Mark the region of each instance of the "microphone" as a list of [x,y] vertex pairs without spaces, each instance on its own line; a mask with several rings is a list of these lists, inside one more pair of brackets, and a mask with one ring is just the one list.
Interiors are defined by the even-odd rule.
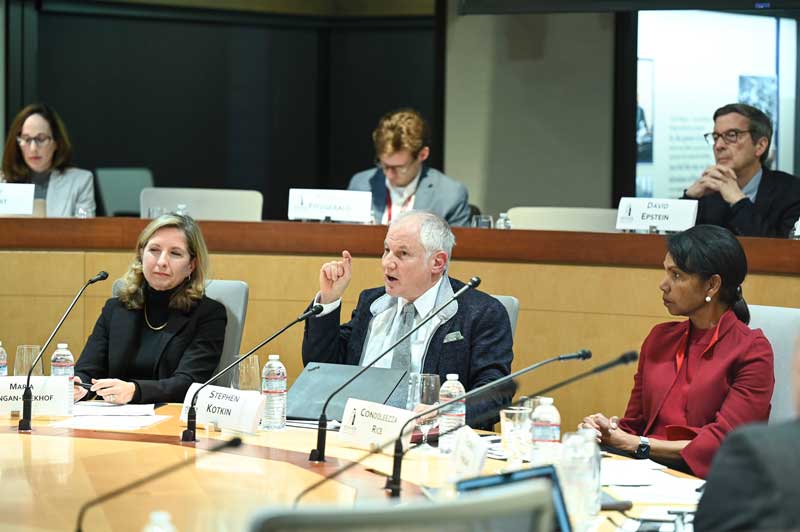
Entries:
[[76,295],[70,304],[32,363],[27,375],[26,385],[22,395],[23,405],[23,413],[18,425],[18,431],[29,432],[33,429],[31,427],[32,409],[32,390],[30,384],[31,376],[36,365],[41,359],[45,351],[69,314],[85,290],[90,285],[108,278],[108,272],[101,271],[85,283]]
[[265,345],[294,325],[322,312],[324,306],[316,304],[285,326],[257,345],[248,352],[237,359],[209,379],[196,390],[192,397],[187,415],[187,427],[183,432],[181,436],[181,442],[192,442],[196,441],[196,411],[195,407],[199,392],[207,386],[249,357]]
[[585,348],[575,352],[549,358],[534,364],[472,390],[460,396],[443,403],[434,406],[409,418],[401,428],[400,433],[395,441],[393,468],[392,476],[387,479],[386,488],[390,490],[392,497],[398,497],[400,493],[400,475],[402,459],[404,454],[402,446],[402,436],[411,422],[434,413],[456,402],[464,401],[482,393],[500,386],[540,367],[556,361],[585,360],[591,358],[592,353]]
[[387,349],[377,357],[331,393],[323,405],[318,423],[316,448],[312,449],[309,456],[309,461],[321,462],[325,462],[325,454],[327,422],[326,409],[332,399],[341,391],[398,346],[401,343],[437,315],[465,292],[480,285],[481,279],[474,275],[468,282],[453,295],[450,299],[434,310],[424,319],[420,323],[398,339]]
[[[579,359],[584,360],[592,357],[591,351],[583,349],[576,352],[549,358],[522,369],[518,371],[474,389],[464,394],[412,417],[409,421],[436,411],[453,403],[462,401],[499,386],[542,366],[553,362]],[[302,497],[322,484],[363,461],[366,457],[379,452],[393,442],[395,443],[395,460],[397,456],[397,448],[400,447],[401,459],[403,454],[401,440],[409,422],[403,425],[397,439],[390,440],[372,450],[360,459],[337,470],[303,490],[295,499],[294,504],[296,505]],[[393,475],[387,478],[386,489],[391,489],[393,496],[399,495],[400,475],[400,467],[396,460],[393,464]],[[484,421],[495,415],[495,411],[491,410],[478,417],[475,421],[479,423]],[[461,428],[456,427],[447,432],[439,434],[440,436]]]
[[617,358],[609,362],[599,365],[588,371],[564,380],[554,385],[547,387],[532,394],[534,396],[543,395],[589,376],[600,373],[620,365],[628,364],[639,359],[637,351],[629,351],[624,353]]
[[76,524],[76,531],[81,532],[83,520],[86,513],[90,508],[116,497],[184,467],[191,464],[204,457],[228,448],[235,448],[240,446],[242,442],[240,437],[235,437],[230,440],[225,441],[208,449],[207,453],[199,457],[196,455],[148,475],[95,498],[82,505],[79,511]]

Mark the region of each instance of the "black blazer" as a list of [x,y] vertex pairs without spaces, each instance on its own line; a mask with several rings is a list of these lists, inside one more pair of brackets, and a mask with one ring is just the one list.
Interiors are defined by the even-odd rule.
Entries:
[[[140,393],[136,403],[182,402],[190,385],[195,382],[202,382],[211,377],[219,362],[223,346],[227,317],[224,305],[204,296],[201,301],[188,312],[170,308],[167,325],[160,333],[159,351],[151,380],[136,380]],[[75,374],[87,383],[92,378],[116,378],[130,381],[130,365],[138,352],[141,332],[145,325],[142,310],[130,310],[115,297],[107,301],[75,366]]]
[[694,521],[694,529],[700,531],[769,530],[800,530],[800,431],[800,418],[792,421],[775,425],[757,424],[743,427],[729,434],[715,456]]
[[710,224],[725,227],[740,236],[761,237],[781,237],[786,238],[800,215],[800,179],[787,173],[764,168],[755,203],[746,198],[730,206],[724,201],[719,193],[710,194],[699,199],[698,207],[697,224]]

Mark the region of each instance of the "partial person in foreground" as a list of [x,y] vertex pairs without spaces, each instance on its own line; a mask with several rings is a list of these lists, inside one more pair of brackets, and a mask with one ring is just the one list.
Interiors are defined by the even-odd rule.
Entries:
[[[319,276],[320,290],[313,302],[324,305],[323,313],[306,321],[302,350],[304,364],[315,362],[361,365],[369,364],[402,335],[403,321],[410,329],[447,300],[465,284],[449,277],[447,271],[455,239],[446,221],[431,213],[412,211],[400,215],[393,220],[387,232],[381,264],[385,286],[363,291],[348,323],[340,325],[341,299],[352,278],[352,260],[349,251],[342,251],[342,259],[323,264]],[[508,375],[513,357],[511,328],[508,314],[498,299],[477,290],[468,290],[412,336],[408,345],[401,344],[379,362],[376,366],[403,369],[411,372],[439,374],[442,383],[448,373],[456,373],[467,391]],[[514,394],[505,389],[499,393],[467,404],[467,425],[490,427],[495,417],[490,414],[497,411]],[[479,423],[475,421],[485,414],[487,418]]]
[[705,169],[701,177],[685,190],[683,199],[699,199],[697,224],[712,224],[724,227],[741,236],[764,237],[787,237],[800,216],[800,179],[787,173],[768,169],[767,164],[773,131],[770,118],[757,108],[745,104],[737,103],[723,106],[714,112],[714,131],[705,135],[706,141],[713,145],[715,164]]
[[469,224],[470,212],[467,189],[461,183],[428,166],[426,162],[430,154],[430,134],[427,124],[419,113],[411,109],[402,109],[382,116],[372,135],[375,151],[376,167],[356,174],[351,179],[347,190],[372,192],[373,216],[376,223],[389,224],[399,213],[412,210],[426,210],[434,213],[445,219],[451,226],[465,226]]
[[[694,519],[694,529],[700,531],[777,530],[800,530],[800,433],[800,416],[793,420],[775,425],[755,424],[737,429],[728,436],[715,457]],[[794,387],[796,412],[800,413],[800,340],[795,348],[794,363]]]
[[74,386],[75,400],[96,396],[114,404],[141,403],[181,402],[192,383],[206,381],[217,367],[222,351],[227,318],[224,306],[204,295],[208,263],[208,253],[200,228],[191,217],[167,213],[152,221],[139,235],[135,257],[124,277],[118,296],[107,301],[75,367],[75,382],[92,382],[90,393],[80,386]]
[[22,109],[11,124],[6,141],[0,181],[11,183],[34,183],[34,200],[45,200],[46,217],[94,216],[96,206],[92,172],[70,166],[72,155],[72,146],[63,122],[54,110],[43,104],[33,104]]
[[596,429],[601,444],[626,452],[638,458],[650,458],[705,479],[715,453],[728,433],[741,424],[768,420],[774,383],[772,348],[760,329],[748,328],[749,312],[740,287],[747,273],[747,261],[740,243],[728,230],[717,226],[701,225],[669,237],[664,265],[665,275],[659,286],[664,304],[671,315],[688,317],[687,321],[662,323],[653,328],[643,344],[633,387],[624,417],[618,420],[600,413],[585,417],[582,426]]

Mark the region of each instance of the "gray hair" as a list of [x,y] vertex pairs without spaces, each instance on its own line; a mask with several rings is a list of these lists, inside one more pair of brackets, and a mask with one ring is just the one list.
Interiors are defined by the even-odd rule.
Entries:
[[770,149],[773,130],[772,122],[768,115],[756,107],[742,103],[732,103],[724,106],[716,110],[713,116],[714,122],[718,117],[733,113],[740,114],[749,120],[749,130],[753,144],[757,143],[760,138],[767,138],[767,148],[761,156],[760,161],[762,166],[766,167]]
[[452,253],[452,250],[455,245],[455,237],[446,221],[437,215],[428,211],[416,210],[413,210],[400,213],[397,217],[393,219],[390,225],[395,225],[411,218],[419,224],[419,235],[421,244],[425,249],[429,257],[439,251],[443,251],[447,254],[448,264]]

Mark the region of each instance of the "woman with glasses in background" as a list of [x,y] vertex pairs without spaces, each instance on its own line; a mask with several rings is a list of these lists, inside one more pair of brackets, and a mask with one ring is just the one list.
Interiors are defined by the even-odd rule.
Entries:
[[31,183],[35,185],[34,200],[44,200],[46,204],[45,211],[47,217],[93,217],[96,209],[92,172],[70,166],[72,149],[64,124],[56,112],[44,104],[32,104],[21,110],[15,118],[9,130],[5,146],[0,182],[15,183]]

